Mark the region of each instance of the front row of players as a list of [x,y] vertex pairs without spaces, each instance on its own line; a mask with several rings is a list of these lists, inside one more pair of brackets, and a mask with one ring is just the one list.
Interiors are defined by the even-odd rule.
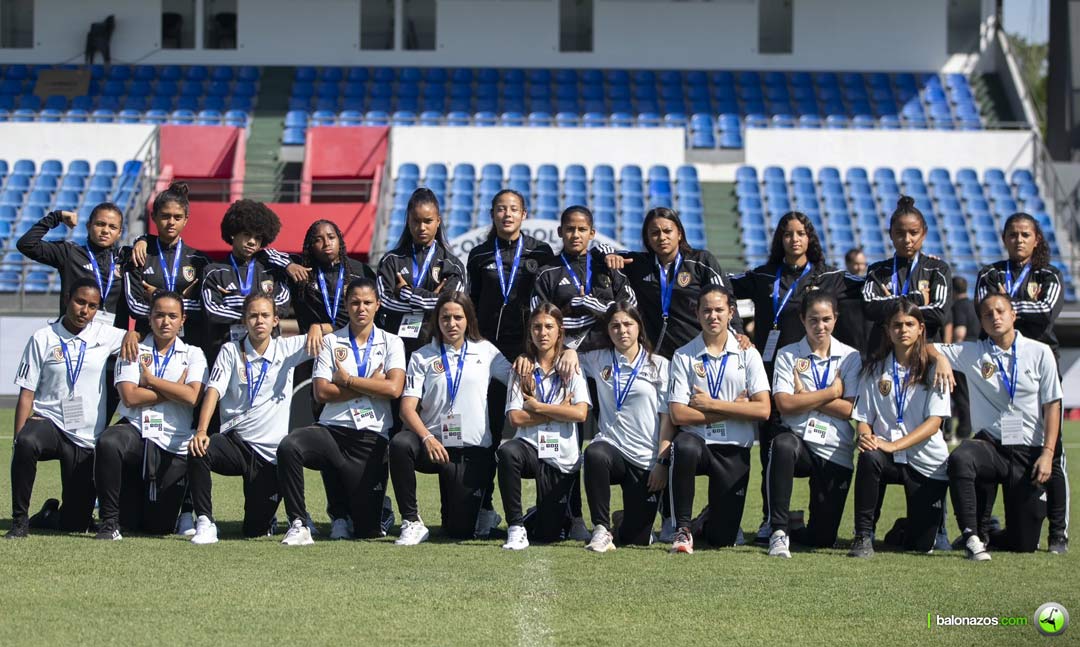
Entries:
[[[804,339],[779,350],[771,389],[758,351],[741,349],[729,326],[735,301],[723,286],[708,285],[699,296],[697,311],[702,333],[668,359],[652,353],[638,309],[628,302],[616,302],[603,317],[608,347],[578,355],[564,348],[561,311],[543,302],[531,314],[525,353],[512,364],[481,336],[472,302],[460,292],[441,295],[434,311],[433,339],[406,362],[403,341],[373,324],[380,303],[374,281],[357,278],[345,292],[350,325],[324,337],[313,375],[314,397],[325,405],[316,425],[289,431],[294,368],[310,358],[305,337],[277,338],[273,297],[255,292],[243,302],[245,337],[226,344],[210,372],[202,351],[177,338],[185,320],[183,298],[175,292],[157,291],[151,305],[151,334],[139,341],[92,320],[102,297],[92,279],[75,282],[64,317],[32,335],[19,366],[12,481],[13,525],[7,537],[24,537],[32,526],[80,532],[94,527],[100,539],[120,539],[120,528],[158,534],[170,533],[187,487],[198,518],[194,544],[216,543],[210,473],[243,477],[245,501],[243,532],[248,538],[267,534],[283,497],[289,525],[282,544],[312,544],[304,498],[304,467],[338,479],[348,499],[355,537],[383,536],[380,522],[387,465],[403,519],[398,545],[415,545],[429,538],[417,506],[415,472],[439,475],[442,528],[452,538],[472,538],[484,496],[496,471],[508,525],[507,550],[563,538],[569,525],[568,502],[582,468],[594,529],[587,549],[604,553],[619,544],[649,545],[660,497],[668,496],[678,525],[672,552],[693,553],[695,533],[717,547],[739,543],[756,422],[768,419],[774,402],[787,431],[773,440],[766,480],[771,528],[769,555],[790,557],[790,541],[813,547],[833,547],[854,475],[855,537],[849,555],[869,557],[885,484],[903,484],[908,513],[882,539],[900,549],[930,552],[943,517],[948,490],[969,559],[989,560],[988,545],[1016,551],[1036,551],[1046,508],[1044,491],[1060,426],[1062,392],[1051,349],[1016,332],[1010,299],[993,293],[978,305],[986,341],[928,345],[920,308],[901,298],[886,318],[886,336],[863,363],[858,352],[831,337],[838,315],[835,297],[823,291],[806,296],[801,310]],[[939,428],[952,413],[945,389],[955,368],[971,385],[973,427],[979,432],[950,455]],[[38,460],[61,461],[62,505],[27,516]],[[506,412],[517,434],[495,448],[486,417],[488,386],[493,379],[508,385]],[[102,430],[107,359],[119,353],[114,382],[122,400],[121,423]],[[792,481],[809,477],[809,516],[804,525],[790,515]],[[578,428],[593,408],[585,378],[595,379],[598,433],[583,453]],[[990,511],[999,484],[1004,490],[1006,528],[991,532]],[[708,476],[708,506],[697,519],[691,519],[698,475]],[[536,479],[536,506],[523,512],[522,479]],[[624,511],[610,513],[610,487],[621,485]],[[393,402],[399,398],[402,429],[391,437]],[[221,434],[206,434],[215,410],[220,412]],[[100,523],[91,520],[95,493],[100,503]]]

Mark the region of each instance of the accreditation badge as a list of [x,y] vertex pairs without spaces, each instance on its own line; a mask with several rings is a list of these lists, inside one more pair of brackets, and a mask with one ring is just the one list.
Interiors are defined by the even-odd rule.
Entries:
[[448,413],[443,415],[440,424],[440,440],[444,447],[448,448],[455,447],[463,447],[463,433],[462,428],[461,415],[457,413]]
[[561,453],[561,435],[554,429],[547,427],[541,427],[538,432],[537,447],[538,445],[538,458],[542,460],[547,459],[556,459],[560,457]]

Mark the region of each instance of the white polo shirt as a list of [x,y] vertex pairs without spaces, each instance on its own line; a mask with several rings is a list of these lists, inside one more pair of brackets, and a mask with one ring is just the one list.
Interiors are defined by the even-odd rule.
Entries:
[[[723,354],[729,356],[721,383],[718,400],[734,402],[745,390],[747,397],[769,390],[768,378],[759,352],[752,347],[744,351],[739,349],[736,335],[729,333]],[[668,402],[688,405],[696,386],[709,393],[705,362],[706,348],[703,336],[699,335],[676,351],[671,362]],[[749,448],[754,444],[756,423],[746,420],[729,419],[724,422],[722,433],[715,425],[687,425],[681,427],[681,431],[698,435],[708,444],[728,444]],[[709,354],[709,362],[714,374],[718,369],[722,357]]]
[[[546,424],[517,428],[514,438],[523,440],[539,450],[539,435],[543,432],[547,434],[558,434],[558,450],[555,456],[540,459],[567,474],[577,471],[581,465],[581,456],[578,439],[578,423],[553,421]],[[560,403],[570,393],[574,404],[583,403],[592,406],[586,380],[577,372],[568,384],[563,382],[554,368],[540,379],[548,403]],[[508,388],[505,412],[524,409],[524,399],[519,378],[515,373]]]
[[[613,355],[619,366],[620,390],[624,389],[639,357],[629,359],[611,348],[585,352],[578,357],[583,374],[597,382],[598,431],[592,442],[610,443],[629,461],[639,468],[650,469],[656,460],[660,436],[660,414],[668,412],[668,384],[670,361],[655,353],[645,359],[623,402],[621,412],[616,410],[613,362]],[[643,348],[639,348],[639,354],[645,352]]]
[[[169,400],[152,407],[129,408],[121,402],[117,412],[130,421],[143,437],[150,440],[161,449],[175,454],[184,455],[188,452],[188,443],[193,433],[192,423],[194,407]],[[175,350],[169,358],[161,377],[167,381],[178,382],[186,369],[186,384],[207,383],[208,369],[204,353],[200,348],[185,343],[177,337],[173,344]],[[115,384],[132,383],[138,385],[141,377],[141,365],[145,364],[151,371],[155,371],[153,335],[148,335],[139,345],[139,359],[134,362],[119,360],[116,366]],[[147,415],[160,414],[162,418],[162,428],[160,432],[147,423]],[[169,351],[158,356],[159,365],[164,362]]]
[[[214,365],[207,387],[218,391],[222,433],[234,433],[252,448],[259,457],[273,464],[277,461],[276,454],[279,443],[290,431],[289,423],[293,388],[294,368],[311,357],[306,352],[306,335],[284,338],[271,338],[264,355],[258,355],[247,336],[238,342],[228,342],[221,349]],[[246,364],[250,363],[257,382],[262,372],[264,361],[269,362],[261,385],[254,398],[253,404],[249,404],[248,376]]]
[[[36,331],[26,345],[16,374],[15,385],[34,392],[33,413],[49,420],[62,430],[77,447],[93,448],[97,438],[106,426],[106,361],[120,350],[126,331],[98,323],[92,322],[77,335],[71,333],[59,321]],[[64,424],[62,401],[74,397],[82,401],[83,423],[79,428],[67,429]],[[86,348],[81,371],[73,390],[62,348],[66,345],[73,369],[78,362],[80,348]]]
[[[859,352],[831,337],[827,360],[823,359],[812,352],[804,336],[799,342],[782,347],[776,357],[773,375],[773,394],[794,394],[794,371],[798,371],[802,385],[809,392],[821,390],[815,379],[815,373],[823,379],[828,375],[825,386],[829,388],[838,376],[844,385],[843,398],[854,398],[858,393],[861,362]],[[854,469],[853,454],[855,447],[854,431],[849,420],[830,416],[816,410],[795,414],[781,415],[782,423],[804,440],[814,454],[828,461]],[[817,423],[807,437],[807,423],[812,419]]]
[[[882,363],[880,369],[863,375],[859,387],[859,394],[852,416],[854,420],[868,424],[876,436],[893,441],[912,432],[930,416],[951,417],[951,398],[926,383],[907,386],[903,412],[904,422],[903,430],[897,423],[898,414],[896,396],[897,385],[893,378],[893,356],[891,352]],[[903,451],[898,459],[897,452],[892,455],[895,462],[906,462],[920,474],[936,480],[947,480],[946,467],[949,452],[940,428],[926,440]],[[907,381],[907,372],[902,366],[897,373],[902,384]],[[933,378],[933,364],[927,370],[927,381]]]
[[[1002,350],[990,339],[956,344],[936,344],[937,348],[950,362],[954,370],[961,371],[966,375],[969,387],[972,430],[976,432],[984,430],[997,441],[1001,442],[1001,417],[1009,408],[1009,396],[1001,377],[998,360],[1006,371],[1012,372],[1013,349]],[[1042,405],[1062,399],[1063,393],[1052,351],[1046,344],[1026,338],[1017,330],[1015,345],[1018,364],[1016,368],[1017,381],[1013,409],[1022,415],[1024,446],[1043,446],[1045,429],[1042,413]]]
[[[357,375],[358,362],[355,357],[349,335],[349,327],[347,326],[324,337],[322,349],[315,363],[312,378],[321,378],[331,381],[335,368],[335,360],[339,361],[347,374],[368,378],[381,366],[384,374],[395,369],[406,370],[404,346],[400,337],[373,326],[370,355],[364,375]],[[372,431],[386,438],[393,423],[390,399],[360,395],[350,401],[326,403],[319,420],[320,424]],[[356,338],[356,345],[362,364],[369,339]]]
[[487,395],[489,383],[493,378],[505,384],[509,379],[512,367],[498,349],[487,340],[469,341],[464,345],[465,359],[455,401],[451,411],[446,370],[451,371],[450,377],[455,379],[459,352],[450,346],[446,347],[448,367],[443,366],[438,338],[414,351],[410,359],[403,396],[414,397],[420,400],[420,417],[428,431],[441,439],[441,423],[443,414],[456,413],[461,415],[462,445],[490,447],[492,439],[487,416]]

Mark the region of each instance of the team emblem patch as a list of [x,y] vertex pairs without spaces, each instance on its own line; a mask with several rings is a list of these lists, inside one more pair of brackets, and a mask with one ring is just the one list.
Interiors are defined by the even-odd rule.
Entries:
[[63,351],[61,346],[58,346],[53,349],[52,353],[53,357],[56,361],[63,361]]
[[987,360],[981,363],[981,374],[984,379],[989,379],[993,377],[995,373],[996,369],[994,363]]
[[600,373],[602,381],[606,381],[610,380],[613,372],[611,367],[609,366],[603,368]]
[[693,369],[696,375],[701,378],[706,378],[706,370],[703,362],[698,361],[693,363]]
[[439,282],[441,271],[441,266],[433,265],[430,270],[431,277],[434,282]]
[[688,286],[691,280],[691,276],[689,272],[685,271],[681,271],[678,275],[676,280],[680,287],[684,287]]
[[341,346],[334,348],[334,356],[335,360],[339,362],[343,362],[347,360],[348,354],[348,348]]
[[190,282],[194,281],[196,275],[194,266],[183,266],[182,271],[183,278],[187,281]]
[[801,373],[809,370],[810,366],[810,361],[806,358],[799,358],[796,360],[795,367],[796,371]]
[[144,366],[150,367],[152,361],[152,357],[150,353],[142,353],[139,357],[139,362]]
[[263,292],[269,294],[273,292],[274,288],[274,282],[271,280],[265,280],[261,282],[261,287]]
[[610,287],[611,283],[610,277],[603,275],[596,276],[597,287],[606,288]]
[[524,264],[526,271],[531,273],[535,273],[538,267],[538,262],[534,259],[527,259]]
[[1029,297],[1034,300],[1039,298],[1040,293],[1041,289],[1039,285],[1033,281],[1029,281],[1026,288],[1027,293]]
[[123,272],[122,267],[118,264],[117,264],[113,272],[115,278],[123,278]]
[[930,282],[927,280],[920,280],[918,283],[918,291],[929,291]]
[[879,381],[878,387],[879,393],[883,396],[888,396],[892,389],[892,381],[888,379],[883,379]]
[[245,364],[241,363],[237,365],[237,372],[239,383],[243,384],[247,384],[247,374]]
[[436,374],[440,374],[446,372],[441,359],[436,359],[432,365],[433,370]]

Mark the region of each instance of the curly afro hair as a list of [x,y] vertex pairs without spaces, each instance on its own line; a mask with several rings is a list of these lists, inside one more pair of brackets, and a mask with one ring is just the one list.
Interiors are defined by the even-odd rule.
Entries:
[[238,234],[246,232],[258,238],[264,247],[269,245],[275,240],[281,229],[281,223],[277,215],[263,203],[248,199],[242,199],[233,203],[226,211],[221,222],[221,235],[224,242],[232,244],[233,238]]

